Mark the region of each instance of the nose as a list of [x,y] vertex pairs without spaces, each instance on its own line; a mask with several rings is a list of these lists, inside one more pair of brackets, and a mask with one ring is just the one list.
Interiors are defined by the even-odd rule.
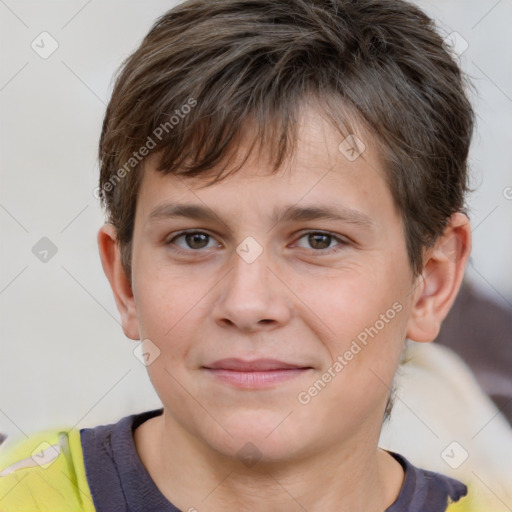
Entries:
[[232,268],[221,282],[220,294],[217,299],[214,309],[215,321],[223,327],[234,326],[245,332],[255,332],[263,330],[273,330],[284,325],[290,318],[290,303],[287,299],[289,293],[286,286],[269,265],[269,260],[265,251],[253,261],[247,260],[235,252],[232,259]]

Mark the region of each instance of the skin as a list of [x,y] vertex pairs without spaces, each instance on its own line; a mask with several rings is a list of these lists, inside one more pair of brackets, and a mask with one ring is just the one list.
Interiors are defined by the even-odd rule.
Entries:
[[[400,464],[377,446],[385,407],[406,336],[420,342],[433,340],[458,291],[471,247],[471,231],[466,215],[455,213],[435,247],[425,251],[423,274],[413,277],[406,250],[402,219],[394,205],[379,158],[369,135],[360,129],[357,134],[367,148],[359,158],[350,162],[338,148],[343,137],[313,108],[304,109],[296,153],[277,174],[271,174],[263,152],[254,151],[239,172],[207,188],[202,178],[184,178],[155,172],[157,154],[148,157],[137,202],[133,239],[132,283],[123,270],[113,225],[106,224],[99,230],[98,241],[103,267],[112,287],[126,336],[132,339],[149,340],[161,351],[146,369],[163,405],[165,413],[142,424],[133,435],[141,460],[160,491],[180,510],[315,511],[382,511],[397,499],[404,477]],[[296,377],[266,389],[238,389],[216,378],[204,366],[228,356],[245,359],[272,358],[311,367]],[[397,303],[402,308],[307,404],[299,403],[298,394],[309,389],[350,347],[353,340]],[[287,206],[336,206],[358,211],[369,219],[365,225],[346,220],[315,220],[276,222],[270,218],[274,208],[279,212]],[[216,214],[215,220],[150,217],[157,206],[178,202],[205,206]],[[253,237],[263,252],[250,264],[235,251],[246,237]],[[253,444],[260,460],[249,467],[237,453],[248,443]],[[176,236],[186,228],[210,235],[198,240]],[[333,236],[314,240],[318,230]]]

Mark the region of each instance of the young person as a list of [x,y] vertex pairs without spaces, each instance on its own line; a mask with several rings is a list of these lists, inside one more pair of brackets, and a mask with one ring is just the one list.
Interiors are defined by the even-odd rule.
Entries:
[[391,409],[390,392],[406,338],[419,342],[433,341],[456,296],[471,248],[471,229],[463,208],[467,183],[467,158],[475,117],[465,92],[465,78],[428,16],[411,3],[395,0],[190,0],[175,7],[159,19],[119,73],[104,121],[99,150],[101,172],[98,192],[109,218],[98,234],[99,252],[128,338],[141,341],[149,375],[163,408],[129,416],[114,424],[76,430],[53,430],[36,435],[4,453],[0,478],[0,510],[117,511],[418,511],[471,510],[465,483],[412,466],[405,457],[377,448],[381,424]]

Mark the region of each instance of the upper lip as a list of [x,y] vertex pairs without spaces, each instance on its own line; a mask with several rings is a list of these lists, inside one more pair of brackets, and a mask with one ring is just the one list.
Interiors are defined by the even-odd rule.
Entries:
[[299,364],[289,363],[273,359],[258,359],[250,361],[236,358],[225,358],[227,359],[222,359],[206,366],[207,369],[221,369],[244,372],[267,371],[286,369],[310,368],[312,367]]

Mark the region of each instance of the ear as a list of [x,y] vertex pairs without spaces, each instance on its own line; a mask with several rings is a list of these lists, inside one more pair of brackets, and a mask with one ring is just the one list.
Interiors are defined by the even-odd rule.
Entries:
[[456,297],[462,282],[466,265],[471,251],[471,228],[467,216],[461,213],[455,213],[449,220],[442,236],[437,240],[436,244],[425,252],[423,271],[414,284],[412,309],[407,328],[407,337],[412,340],[422,342],[433,341],[438,335],[442,322],[448,313]]
[[120,247],[117,241],[116,230],[114,226],[110,224],[106,224],[99,230],[97,240],[103,269],[112,289],[118,310],[121,316],[122,325],[124,333],[127,337],[133,340],[139,340],[140,338],[134,297],[130,281],[125,271],[121,261]]

